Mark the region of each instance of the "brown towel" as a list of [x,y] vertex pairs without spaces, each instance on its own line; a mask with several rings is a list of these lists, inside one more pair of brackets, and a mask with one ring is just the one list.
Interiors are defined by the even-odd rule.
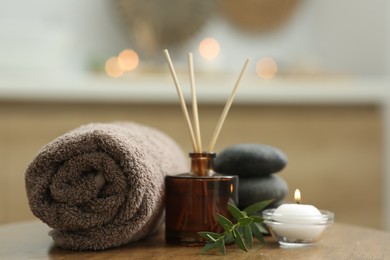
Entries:
[[56,139],[43,147],[27,168],[25,177],[27,196],[32,213],[52,228],[51,235],[58,246],[66,249],[81,250],[97,250],[120,246],[126,243],[138,240],[152,233],[161,225],[163,216],[163,188],[165,175],[188,171],[187,161],[183,153],[175,142],[160,131],[134,123],[113,123],[109,124],[89,124],[76,129]]

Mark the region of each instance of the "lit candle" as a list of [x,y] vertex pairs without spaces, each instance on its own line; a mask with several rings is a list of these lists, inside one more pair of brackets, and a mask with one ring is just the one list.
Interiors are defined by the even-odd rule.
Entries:
[[290,245],[295,243],[297,244],[302,243],[306,244],[317,239],[325,229],[328,218],[327,216],[321,213],[321,211],[312,205],[308,205],[300,204],[300,192],[297,188],[294,197],[297,203],[295,204],[283,204],[274,210],[272,214],[272,222],[270,224],[271,231],[278,237],[279,242],[285,242]]
[[295,189],[294,198],[297,204],[283,204],[277,208],[274,212],[274,220],[283,223],[315,223],[321,220],[321,212],[317,208],[312,205],[308,205],[300,204],[301,196],[299,189]]

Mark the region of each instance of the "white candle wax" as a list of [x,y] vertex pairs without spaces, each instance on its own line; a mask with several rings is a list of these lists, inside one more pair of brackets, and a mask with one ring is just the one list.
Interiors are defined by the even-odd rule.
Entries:
[[304,241],[311,240],[317,237],[321,234],[325,227],[322,225],[315,225],[320,224],[325,220],[320,211],[315,207],[311,205],[295,204],[283,204],[276,209],[273,214],[273,219],[279,223],[273,223],[272,227],[276,233],[281,236],[285,237],[290,241]]
[[274,212],[274,220],[283,223],[295,223],[310,224],[314,224],[320,222],[322,218],[321,213],[317,208],[311,205],[297,204],[283,204],[277,208]]

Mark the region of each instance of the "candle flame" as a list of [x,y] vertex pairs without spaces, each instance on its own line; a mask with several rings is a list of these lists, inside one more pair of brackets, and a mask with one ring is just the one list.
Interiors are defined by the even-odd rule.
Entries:
[[297,204],[299,204],[301,199],[301,194],[299,189],[296,189],[294,194],[294,198]]

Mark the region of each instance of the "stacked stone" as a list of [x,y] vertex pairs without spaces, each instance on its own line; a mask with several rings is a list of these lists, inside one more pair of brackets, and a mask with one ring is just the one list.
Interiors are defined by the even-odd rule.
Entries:
[[274,173],[280,172],[287,165],[287,156],[281,151],[273,147],[261,144],[239,144],[228,147],[220,152],[215,159],[215,171],[224,175],[235,175],[239,176],[239,184],[238,188],[239,198],[239,208],[242,209],[254,203],[265,200],[272,199],[274,200],[270,207],[276,207],[281,204],[288,191],[288,186],[285,180]]

